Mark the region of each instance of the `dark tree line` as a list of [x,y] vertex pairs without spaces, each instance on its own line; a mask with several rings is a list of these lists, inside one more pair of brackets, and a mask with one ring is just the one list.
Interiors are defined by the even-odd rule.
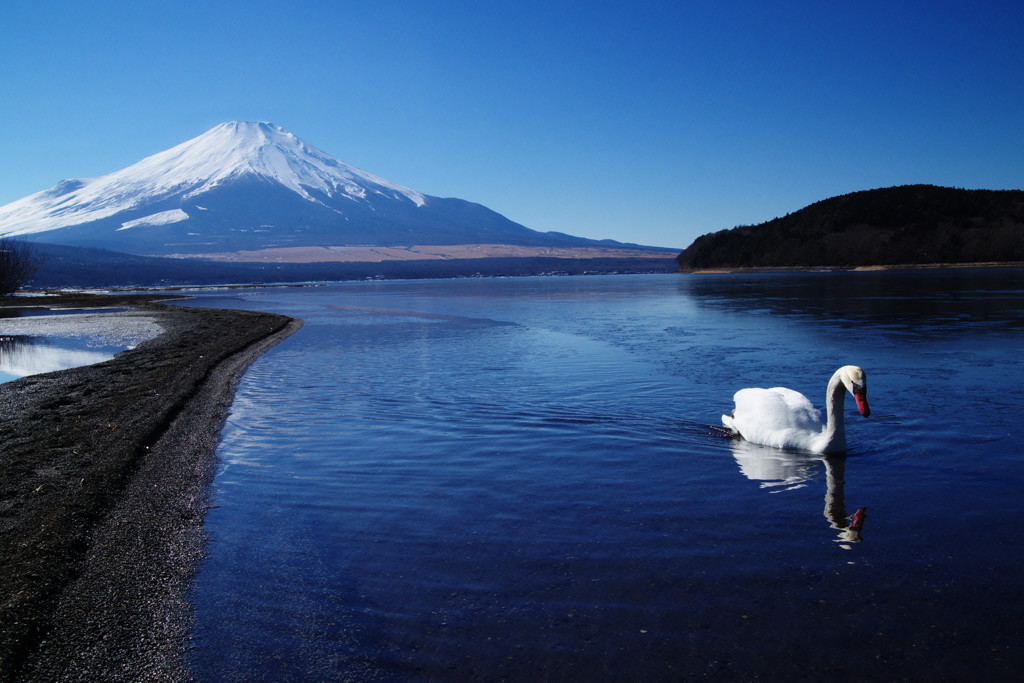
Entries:
[[8,239],[0,239],[0,295],[5,295],[16,291],[26,284],[29,279],[33,276],[42,264],[42,260],[32,245],[25,242]]
[[1024,261],[1024,191],[967,190],[923,185],[913,185],[858,192],[821,201],[789,215],[754,226],[743,226],[701,236],[676,258],[682,269],[749,267],[847,267],[879,265]]

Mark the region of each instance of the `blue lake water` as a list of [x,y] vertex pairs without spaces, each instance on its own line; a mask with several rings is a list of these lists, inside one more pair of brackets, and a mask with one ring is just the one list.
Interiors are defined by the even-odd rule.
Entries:
[[[351,283],[317,288],[209,292],[186,304],[274,311],[305,319],[304,328],[257,361],[242,380],[224,432],[208,525],[209,554],[196,579],[193,664],[199,681],[378,680],[390,681],[541,680],[997,680],[1021,671],[1024,555],[1018,535],[1024,478],[1024,269],[677,276],[619,276]],[[847,402],[849,454],[829,459],[747,445],[715,433],[737,388],[788,385],[823,406],[827,378],[844,363],[862,365],[868,372],[873,417],[863,420]],[[861,507],[868,513],[859,533],[846,520]]]

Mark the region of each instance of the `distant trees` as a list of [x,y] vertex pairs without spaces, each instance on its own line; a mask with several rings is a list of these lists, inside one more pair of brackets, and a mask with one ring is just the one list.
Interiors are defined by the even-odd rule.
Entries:
[[42,259],[31,244],[24,242],[8,239],[0,239],[0,295],[10,294],[23,286],[35,273],[42,264]]
[[1024,190],[967,190],[921,185],[877,189],[848,194],[818,202],[786,216],[754,226],[743,226],[700,236],[676,258],[682,270],[714,268],[775,267],[847,267],[879,265],[1024,261]]

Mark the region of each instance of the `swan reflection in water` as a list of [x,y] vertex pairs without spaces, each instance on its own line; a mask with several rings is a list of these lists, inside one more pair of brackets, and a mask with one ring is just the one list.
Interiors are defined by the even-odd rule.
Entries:
[[837,542],[846,543],[855,543],[863,540],[861,534],[866,516],[867,507],[858,508],[852,515],[848,515],[845,504],[844,482],[846,462],[846,455],[819,455],[786,451],[759,445],[737,439],[731,444],[732,452],[742,474],[751,480],[760,482],[761,488],[770,488],[779,491],[803,487],[816,476],[818,465],[824,465],[826,480],[826,488],[823,513],[831,528],[839,531]]
[[7,381],[26,376],[98,363],[111,359],[121,347],[88,348],[83,341],[72,339],[39,337],[16,335],[0,335],[0,382]]

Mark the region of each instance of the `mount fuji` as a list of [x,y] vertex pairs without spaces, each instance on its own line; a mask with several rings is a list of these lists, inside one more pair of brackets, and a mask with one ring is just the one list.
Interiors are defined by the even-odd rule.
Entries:
[[53,187],[0,207],[0,237],[15,237],[40,242],[151,255],[206,255],[313,247],[431,245],[511,245],[556,248],[618,248],[635,246],[531,230],[481,205],[459,199],[434,197],[393,183],[345,163],[313,147],[282,128],[269,123],[225,122],[197,137],[110,174],[96,178],[64,180]]

